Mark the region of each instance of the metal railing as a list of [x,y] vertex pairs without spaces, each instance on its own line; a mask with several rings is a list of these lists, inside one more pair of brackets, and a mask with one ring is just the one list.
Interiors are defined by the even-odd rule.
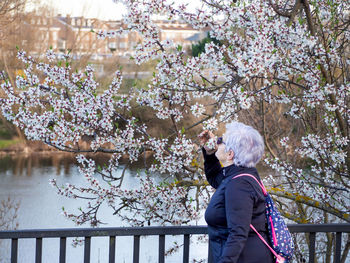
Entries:
[[[0,239],[11,239],[11,262],[16,263],[18,255],[18,239],[36,238],[35,263],[42,263],[42,242],[43,238],[60,238],[60,242],[59,263],[66,263],[66,242],[68,237],[84,237],[84,263],[90,262],[91,237],[109,237],[109,263],[115,262],[116,256],[116,237],[121,236],[133,236],[133,262],[138,263],[140,258],[140,236],[153,236],[155,235],[159,237],[158,248],[158,263],[164,263],[165,259],[165,235],[183,235],[184,239],[183,248],[183,263],[189,263],[190,239],[190,235],[208,234],[206,226],[169,226],[167,227],[132,227],[110,228],[83,228],[44,230],[46,229],[32,230],[24,230],[0,231]],[[340,263],[341,255],[341,251],[342,233],[350,233],[350,224],[322,224],[318,225],[308,224],[299,224],[297,225],[288,225],[289,230],[293,233],[309,233],[309,238],[310,242],[309,263],[314,263],[315,257],[315,251],[316,233],[325,232],[336,233],[335,254],[335,263]],[[208,262],[212,262],[209,248],[208,255]]]

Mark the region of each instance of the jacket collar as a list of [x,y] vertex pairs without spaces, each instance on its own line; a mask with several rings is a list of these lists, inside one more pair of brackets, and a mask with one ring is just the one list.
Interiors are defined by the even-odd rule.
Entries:
[[221,168],[223,169],[223,174],[225,178],[230,176],[231,177],[232,177],[239,174],[246,173],[251,174],[255,176],[257,175],[257,171],[255,167],[250,168],[241,166],[237,166],[234,164],[231,165],[226,167]]

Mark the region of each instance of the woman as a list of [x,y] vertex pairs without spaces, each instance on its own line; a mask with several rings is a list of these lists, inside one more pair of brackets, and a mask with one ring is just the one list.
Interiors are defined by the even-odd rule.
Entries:
[[255,167],[263,155],[264,149],[264,143],[262,137],[256,130],[251,127],[238,122],[234,122],[226,125],[226,131],[223,137],[218,138],[215,149],[209,149],[206,145],[209,140],[213,140],[214,136],[211,132],[205,131],[199,135],[200,143],[205,146],[203,148],[205,173],[209,184],[216,189],[207,208],[205,215],[205,219],[208,225],[210,249],[214,263],[271,263],[275,261],[271,252],[254,231],[249,228],[251,223],[261,235],[268,241],[267,227],[265,213],[265,200],[261,188],[253,178],[244,176],[233,179],[236,175],[245,174],[251,174],[260,181],[260,178]]

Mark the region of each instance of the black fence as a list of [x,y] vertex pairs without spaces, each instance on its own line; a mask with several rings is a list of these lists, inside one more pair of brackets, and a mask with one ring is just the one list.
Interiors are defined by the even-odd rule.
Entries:
[[[59,263],[66,263],[66,240],[70,237],[84,237],[84,263],[90,262],[91,237],[109,237],[109,262],[114,263],[116,258],[116,237],[121,236],[133,236],[133,262],[138,263],[140,258],[140,236],[153,236],[155,235],[159,237],[158,250],[158,263],[164,263],[165,259],[165,236],[170,235],[183,235],[183,263],[189,262],[190,240],[190,235],[196,235],[207,234],[207,226],[170,226],[168,227],[133,227],[111,228],[84,228],[44,230],[45,229],[33,230],[0,231],[0,239],[11,239],[11,262],[16,263],[18,255],[18,239],[35,238],[36,240],[35,263],[42,263],[42,242],[43,238],[60,238]],[[335,248],[335,263],[340,263],[341,257],[342,233],[350,233],[350,224],[322,224],[318,225],[310,224],[299,224],[297,225],[288,225],[289,230],[293,233],[309,233],[309,263],[314,263],[315,257],[315,251],[316,233],[325,232],[335,233],[336,237]],[[212,262],[211,260],[210,249],[208,250],[208,262]]]

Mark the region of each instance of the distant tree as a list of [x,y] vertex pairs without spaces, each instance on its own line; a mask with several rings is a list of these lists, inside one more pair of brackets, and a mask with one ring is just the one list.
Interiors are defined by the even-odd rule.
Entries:
[[2,0],[0,3],[0,40],[5,39],[8,35],[6,34],[6,30],[11,23],[12,23],[18,19],[18,14],[22,13],[24,8],[27,1],[28,0]]
[[[5,230],[15,230],[19,227],[18,220],[18,211],[20,204],[20,203],[15,201],[10,195],[7,199],[0,200],[0,231]],[[0,262],[9,262],[10,258],[9,257],[9,253],[7,253],[9,250],[7,246],[10,245],[3,240],[0,240]]]
[[[18,36],[18,31],[13,30],[20,21],[21,16],[24,12],[25,4],[28,3],[28,0],[1,0],[0,3],[0,70],[6,70],[9,74],[13,74],[13,67],[11,66],[12,62],[9,62],[9,56],[10,58],[12,53],[14,55],[10,61],[15,61],[15,55],[16,53],[15,48],[16,44],[11,41],[14,38]],[[17,136],[23,138],[22,132],[20,131],[18,127],[11,125],[1,114],[0,117],[1,118],[0,125],[1,132],[0,137],[3,138],[8,139],[13,136]],[[13,47],[9,51],[8,46],[9,43],[12,43]],[[16,65],[19,62],[15,62]],[[1,91],[0,94],[1,97]]]
[[8,199],[0,200],[0,230],[12,230],[17,229],[18,225],[17,219],[19,206],[19,202],[15,202],[11,197],[6,198]]
[[209,43],[213,43],[220,46],[221,44],[221,42],[215,38],[212,38],[208,32],[206,37],[198,42],[197,44],[192,44],[192,56],[197,57],[202,53],[206,52],[205,51],[205,45]]

